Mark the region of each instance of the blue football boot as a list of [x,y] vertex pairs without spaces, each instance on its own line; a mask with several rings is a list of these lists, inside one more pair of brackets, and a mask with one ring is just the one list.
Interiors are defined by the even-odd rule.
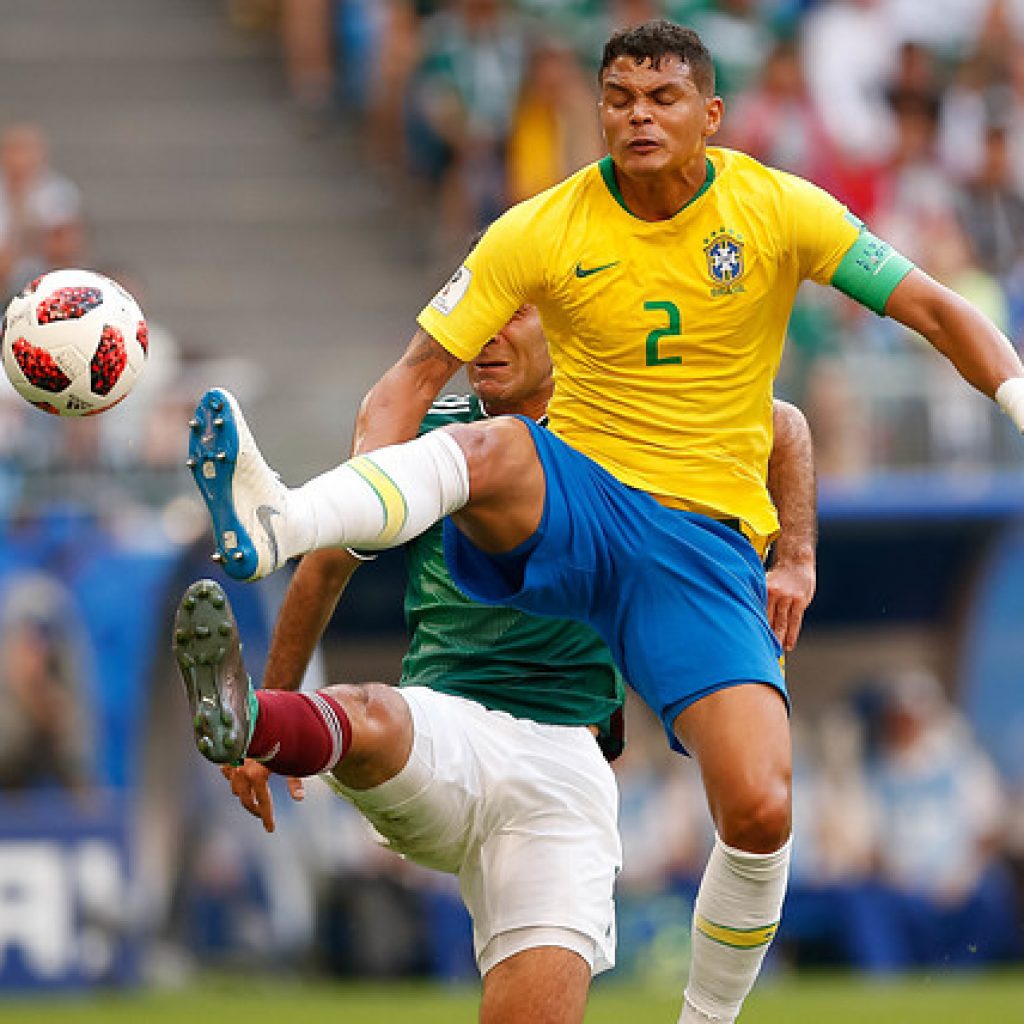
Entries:
[[243,581],[256,580],[276,570],[282,562],[274,520],[284,514],[288,489],[261,456],[235,398],[225,389],[215,388],[206,392],[199,401],[190,428],[188,465],[210,514],[217,547],[214,559],[222,564],[230,576]]

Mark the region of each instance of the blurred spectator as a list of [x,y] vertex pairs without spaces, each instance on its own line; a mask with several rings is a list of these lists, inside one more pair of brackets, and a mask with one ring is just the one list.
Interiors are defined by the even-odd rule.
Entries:
[[987,128],[981,150],[980,166],[965,186],[959,204],[963,223],[979,262],[989,272],[1001,276],[1012,272],[1024,255],[1024,196],[1018,186],[1010,149],[1009,127],[994,121]]
[[983,53],[974,53],[955,69],[950,83],[941,96],[940,107],[939,148],[943,166],[955,181],[963,181],[976,174],[981,160],[982,142],[985,126],[992,117],[999,102],[994,71]]
[[1017,35],[1018,45],[1014,48],[1009,68],[1008,86],[1005,96],[1005,108],[1004,112],[1007,135],[1018,191],[1024,191],[1024,28]]
[[91,758],[93,743],[86,679],[88,660],[80,627],[68,594],[57,580],[35,573],[17,576],[7,584],[0,608],[0,788],[17,790],[58,785],[81,795],[94,779]]
[[816,467],[819,475],[852,478],[863,476],[872,465],[872,454],[870,420],[864,399],[857,391],[848,368],[836,358],[822,358],[813,362],[807,374],[806,389],[802,396],[802,405],[814,438]]
[[532,37],[550,41],[559,41],[572,47],[585,72],[595,82],[604,44],[613,31],[665,15],[683,23],[692,23],[692,14],[707,7],[712,0],[516,0],[514,6],[521,12]]
[[413,0],[389,0],[374,5],[375,45],[372,54],[374,65],[367,88],[366,111],[373,156],[386,167],[396,169],[407,167],[406,136],[403,125],[407,90],[411,77],[421,57],[422,41],[419,20]]
[[1019,951],[1020,939],[1012,882],[1000,856],[1004,815],[1004,796],[995,770],[974,739],[965,720],[946,699],[936,678],[921,670],[908,671],[896,679],[885,707],[880,748],[869,773],[872,795],[876,803],[879,871],[888,888],[885,900],[888,924],[878,941],[886,943],[889,966],[894,968],[981,963],[1007,959]]
[[890,30],[897,41],[914,43],[950,58],[960,58],[978,35],[986,6],[992,0],[884,0]]
[[690,939],[688,925],[700,875],[714,841],[714,829],[697,772],[692,764],[681,772],[654,717],[630,690],[627,694],[626,715],[628,738],[625,751],[613,764],[620,793],[619,827],[623,852],[622,870],[616,884],[617,974],[661,985],[679,985],[680,963],[685,963]]
[[15,293],[30,279],[47,269],[77,264],[83,249],[83,230],[79,190],[71,181],[50,168],[47,139],[39,125],[24,122],[9,125],[0,137],[0,288],[5,296]]
[[857,718],[840,704],[827,710],[814,729],[798,718],[793,719],[794,751],[794,842],[793,879],[802,885],[822,886],[865,880],[872,871],[875,846],[874,824],[872,806],[863,765],[864,751],[863,739]]
[[844,965],[867,969],[872,968],[874,932],[878,926],[873,905],[864,900],[873,869],[875,845],[874,818],[863,766],[864,745],[859,720],[847,708],[839,706],[828,709],[814,727],[797,717],[793,719],[794,783],[793,831],[794,837],[790,886],[780,936],[782,946],[799,965]]
[[307,126],[318,127],[329,112],[332,101],[335,78],[334,54],[332,34],[333,16],[333,0],[281,0],[281,32],[286,78],[291,97]]
[[[987,30],[978,38],[976,48],[954,69],[951,82],[944,94],[941,127],[941,150],[944,164],[958,181],[966,181],[978,175],[984,159],[986,133],[994,126],[1005,127],[1018,189],[1024,189],[1024,48],[1024,3],[1015,0],[1014,8],[1020,12],[1020,18],[1001,25],[999,18],[990,17]],[[990,12],[998,12],[1001,4],[993,3]]]
[[628,742],[623,753],[613,764],[620,792],[620,830],[623,847],[623,866],[618,883],[620,894],[640,895],[662,892],[677,882],[692,885],[693,893],[714,840],[714,830],[696,771],[679,771],[657,722],[631,692],[627,695],[626,716],[629,732]]
[[100,435],[97,457],[104,465],[116,468],[141,467],[156,469],[180,469],[182,464],[182,446],[178,432],[182,424],[189,421],[194,404],[194,395],[183,380],[183,355],[177,337],[149,314],[144,281],[128,268],[106,268],[103,272],[122,285],[135,297],[145,314],[149,333],[149,347],[144,370],[127,399],[108,415],[96,417]]
[[[931,450],[936,459],[949,467],[978,469],[985,466],[991,457],[993,438],[993,422],[987,402],[980,396],[959,386],[956,372],[946,361],[929,358],[924,363],[928,427]],[[921,225],[921,266],[938,280],[977,306],[1004,332],[1009,331],[1009,309],[1003,289],[996,278],[976,262],[970,243],[950,209],[935,215]],[[910,344],[919,345],[914,336],[909,336]]]
[[718,0],[693,13],[688,20],[701,36],[715,59],[717,90],[726,100],[749,86],[762,67],[773,45],[773,35],[761,12],[759,0]]
[[923,238],[925,222],[954,208],[955,190],[939,164],[937,151],[939,106],[936,97],[926,92],[908,90],[893,93],[891,97],[896,129],[893,149],[879,175],[873,228],[912,261],[922,262],[928,251]]
[[811,91],[835,147],[864,164],[883,159],[890,153],[895,140],[894,118],[885,97],[885,86],[892,78],[897,62],[897,42],[890,29],[883,6],[885,0],[838,0],[814,8],[804,22],[803,50],[807,77]]
[[[961,35],[961,41],[973,43],[978,52],[984,54],[1000,79],[1008,78],[1011,65],[1024,37],[1024,4],[1019,0],[987,0],[965,18],[968,23]],[[958,52],[957,56],[964,57],[966,53]]]
[[535,48],[531,54],[523,89],[517,103],[508,144],[509,201],[514,203],[530,197],[551,186],[602,155],[603,151],[596,109],[596,97],[571,49],[557,42],[545,42]]
[[893,97],[912,95],[937,100],[941,87],[935,54],[924,46],[913,41],[905,41],[899,47],[895,69],[886,89],[892,103]]
[[739,95],[724,121],[721,136],[721,144],[742,150],[768,165],[786,170],[827,187],[837,156],[823,122],[808,90],[798,49],[794,43],[786,41],[777,45],[767,57],[757,82],[750,90]]
[[[236,808],[227,808],[217,798],[222,794],[210,783],[223,781],[209,774],[209,780],[189,777],[184,794],[186,817],[182,823],[186,839],[174,852],[179,858],[167,905],[157,908],[170,916],[160,923],[166,945],[160,952],[164,957],[175,946],[189,968],[195,959],[205,966],[251,964],[257,961],[280,968],[294,963],[309,950],[313,940],[315,910],[314,877],[306,861],[306,839],[294,817],[285,812],[282,831],[270,843],[262,836],[247,835]],[[159,964],[150,964],[151,973],[165,969]],[[179,761],[176,772],[180,785],[182,767]]]
[[462,245],[464,238],[503,211],[505,195],[505,146],[524,71],[525,41],[522,23],[497,0],[457,0],[450,8],[431,18],[425,26],[425,53],[413,86],[414,129],[419,135],[421,168],[440,188],[441,250]]

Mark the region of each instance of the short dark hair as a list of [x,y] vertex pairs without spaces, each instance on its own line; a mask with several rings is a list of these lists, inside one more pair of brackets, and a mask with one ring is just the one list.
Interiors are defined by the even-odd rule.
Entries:
[[633,58],[638,65],[649,61],[654,68],[658,68],[663,58],[674,56],[687,66],[695,84],[704,96],[713,96],[715,91],[715,69],[710,53],[697,33],[693,30],[665,19],[655,19],[615,32],[609,39],[604,48],[598,79],[602,82],[606,69],[618,58],[624,56]]

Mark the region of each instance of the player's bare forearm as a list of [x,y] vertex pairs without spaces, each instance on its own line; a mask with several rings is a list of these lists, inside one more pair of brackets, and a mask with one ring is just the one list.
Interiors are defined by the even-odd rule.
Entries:
[[811,434],[806,419],[801,411],[789,403],[774,401],[773,406],[773,449],[769,460],[767,481],[769,492],[778,511],[781,529],[774,546],[776,562],[814,564],[817,539],[816,481]]
[[291,580],[275,624],[265,669],[263,688],[294,690],[298,689],[314,651],[335,609],[342,592],[361,562],[344,549],[325,549],[308,554],[303,558]]
[[[310,660],[342,593],[361,561],[343,549],[323,549],[306,555],[300,563],[290,583],[276,621],[264,673],[263,689],[298,690]],[[261,820],[266,832],[273,832],[275,828],[273,800],[269,787],[270,772],[265,765],[247,758],[241,766],[223,766],[222,772],[237,799],[248,812]],[[302,779],[288,779],[288,787],[293,799],[301,800],[305,794]]]
[[806,609],[813,597],[816,585],[816,544],[817,540],[816,485],[811,435],[804,415],[795,406],[776,401],[773,408],[774,442],[768,468],[768,488],[778,511],[781,529],[773,549],[773,563],[768,575],[768,607],[769,621],[785,650],[792,650],[798,639]]
[[352,451],[356,454],[413,438],[423,418],[437,394],[463,364],[426,332],[418,329],[401,359],[384,374],[363,400],[357,418]]
[[904,278],[892,293],[885,307],[886,314],[923,335],[937,350],[948,358],[967,381],[987,396],[992,397],[999,386],[1007,379],[1024,376],[1024,366],[1009,340],[985,315],[970,303],[916,268]]

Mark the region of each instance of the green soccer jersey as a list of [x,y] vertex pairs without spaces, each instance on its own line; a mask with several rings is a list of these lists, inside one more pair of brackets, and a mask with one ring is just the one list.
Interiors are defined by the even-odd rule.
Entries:
[[[607,756],[614,757],[621,749],[621,708],[624,698],[624,683],[605,645],[590,627],[578,622],[528,615],[513,609],[480,604],[464,596],[447,572],[442,545],[442,527],[439,523],[406,545],[409,569],[404,609],[411,640],[399,685],[424,685],[439,691],[471,699],[487,707],[544,723],[601,726],[601,744]],[[420,428],[421,434],[450,423],[467,423],[487,418],[476,396],[440,398],[429,411]]]

